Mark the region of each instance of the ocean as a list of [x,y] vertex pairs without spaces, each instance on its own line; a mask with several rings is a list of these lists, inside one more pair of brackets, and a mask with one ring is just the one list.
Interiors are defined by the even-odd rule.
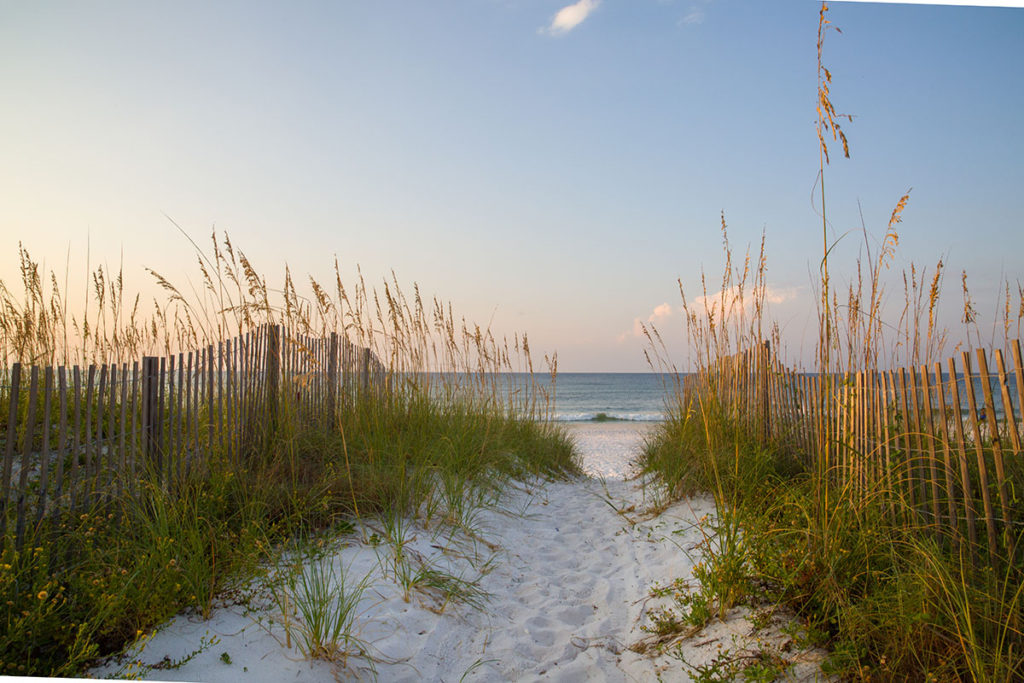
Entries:
[[555,390],[554,419],[564,425],[574,440],[581,459],[582,470],[590,476],[609,479],[626,479],[638,473],[634,462],[640,454],[648,434],[663,419],[664,398],[674,385],[672,377],[653,373],[558,373]]
[[[652,373],[558,373],[555,390],[554,420],[564,422],[658,422],[663,420],[664,402],[667,391],[672,391],[673,383],[671,376]],[[542,384],[548,384],[547,378],[541,378]]]

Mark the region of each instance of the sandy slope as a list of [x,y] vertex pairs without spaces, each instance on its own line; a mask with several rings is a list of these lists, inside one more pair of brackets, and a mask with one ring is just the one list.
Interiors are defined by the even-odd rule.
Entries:
[[[145,674],[149,679],[211,681],[316,681],[355,677],[393,681],[523,680],[602,681],[688,680],[685,667],[675,657],[642,655],[628,649],[649,635],[643,631],[651,586],[690,576],[699,540],[698,520],[715,512],[710,498],[697,498],[672,505],[656,517],[645,520],[643,491],[635,481],[583,479],[566,482],[517,484],[496,508],[481,511],[475,520],[476,536],[440,527],[411,526],[405,547],[407,556],[477,584],[487,595],[483,609],[448,602],[428,589],[413,591],[407,603],[389,568],[390,545],[368,543],[383,529],[374,523],[340,542],[325,558],[335,572],[343,566],[349,584],[365,576],[370,583],[361,600],[355,630],[376,661],[355,657],[343,663],[308,662],[294,641],[288,649],[278,607],[257,592],[245,604],[218,608],[208,621],[181,615],[157,632],[134,657],[150,665],[168,657],[175,661],[196,650],[204,637],[215,641],[177,669],[156,669]],[[707,663],[723,648],[737,652],[750,641],[750,626],[739,609],[725,623],[717,622],[683,643],[681,654],[692,667]],[[638,443],[638,427],[611,426],[579,428],[580,449],[598,455],[605,467],[618,448],[621,464]],[[788,653],[787,659],[808,660],[788,672],[791,678],[814,679],[814,655]],[[783,648],[788,639],[776,630],[754,635]],[[113,662],[94,673],[102,676],[118,669]]]

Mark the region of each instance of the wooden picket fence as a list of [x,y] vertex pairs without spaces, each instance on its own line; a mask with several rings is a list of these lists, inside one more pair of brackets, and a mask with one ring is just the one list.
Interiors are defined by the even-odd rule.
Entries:
[[334,332],[324,339],[300,335],[276,325],[268,325],[204,348],[162,357],[143,357],[140,362],[66,367],[12,366],[0,381],[2,477],[0,492],[0,543],[12,540],[18,547],[29,532],[59,514],[72,514],[124,495],[134,495],[144,477],[170,490],[217,454],[240,468],[276,426],[282,410],[289,410],[289,420],[328,421],[342,402],[367,392],[379,392],[387,383],[387,369],[369,349],[356,346]]
[[976,556],[983,551],[992,563],[1018,560],[1023,553],[1019,543],[1024,525],[1024,462],[1021,444],[1022,418],[1020,397],[1024,395],[1024,371],[1019,340],[1013,340],[1008,350],[1012,366],[1007,368],[1002,350],[965,352],[942,363],[890,370],[823,375],[798,372],[782,364],[766,343],[723,359],[684,380],[684,393],[691,398],[712,397],[746,433],[763,442],[784,448],[802,458],[808,470],[826,478],[834,494],[847,496],[858,502],[878,501],[890,515],[912,525],[933,529],[968,546]]

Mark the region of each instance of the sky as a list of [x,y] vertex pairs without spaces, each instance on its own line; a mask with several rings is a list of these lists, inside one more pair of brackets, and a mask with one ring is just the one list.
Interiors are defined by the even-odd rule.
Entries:
[[[62,274],[69,254],[75,282],[90,264],[123,265],[128,289],[156,293],[147,266],[180,283],[197,276],[193,250],[174,222],[202,244],[212,229],[225,232],[271,282],[282,282],[284,267],[330,282],[334,255],[348,278],[358,265],[371,283],[395,273],[401,283],[451,302],[455,311],[504,335],[527,331],[536,356],[557,351],[560,371],[646,371],[637,322],[654,322],[686,365],[678,280],[691,299],[699,294],[701,268],[717,281],[722,265],[722,214],[735,252],[754,249],[766,234],[770,310],[794,363],[813,358],[818,269],[822,250],[816,124],[818,3],[810,0],[383,0],[372,2],[173,2],[0,0],[0,279],[16,282],[18,244]],[[837,111],[855,116],[842,126],[850,141],[850,160],[835,145],[825,175],[834,283],[851,279],[866,239],[876,250],[897,200],[912,188],[890,277],[910,266],[946,265],[942,318],[955,340],[960,330],[960,272],[965,269],[985,333],[990,332],[1003,282],[1024,283],[1024,130],[1024,8],[833,1],[823,57]],[[891,316],[899,316],[903,297],[893,279]]]

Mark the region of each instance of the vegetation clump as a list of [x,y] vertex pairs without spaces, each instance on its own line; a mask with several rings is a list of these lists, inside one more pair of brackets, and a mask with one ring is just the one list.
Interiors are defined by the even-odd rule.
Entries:
[[[699,586],[685,594],[683,617],[710,615],[705,605],[728,604],[728,596],[755,589],[768,600],[789,605],[802,622],[804,637],[831,650],[823,670],[851,680],[950,680],[1009,681],[1024,678],[1024,576],[1021,509],[1015,492],[1024,485],[1017,458],[1003,462],[1000,444],[1017,443],[1021,403],[1013,395],[997,349],[993,370],[971,375],[970,355],[938,365],[947,337],[936,316],[944,265],[940,260],[930,276],[913,265],[903,275],[905,305],[896,326],[884,324],[885,274],[893,259],[908,194],[899,198],[874,258],[866,229],[867,264],[857,261],[855,275],[840,298],[835,280],[836,243],[831,241],[824,209],[824,174],[828,159],[827,138],[838,139],[848,157],[849,145],[831,101],[832,76],[821,63],[823,39],[829,25],[823,3],[819,23],[819,131],[823,245],[817,362],[811,373],[793,373],[780,364],[780,330],[765,325],[765,241],[758,260],[735,268],[727,237],[721,291],[709,296],[703,276],[702,308],[683,299],[694,368],[687,377],[677,374],[657,329],[647,329],[650,365],[677,377],[666,418],[645,446],[641,466],[675,497],[698,491],[714,492],[719,517],[737,528],[738,542],[716,557],[729,559],[728,569],[697,572]],[[1020,386],[1019,344],[1009,333],[1024,317],[1024,297],[1013,307],[1008,285],[1002,323],[1007,348],[1014,350],[1016,379]],[[963,276],[965,337],[979,341],[977,316]],[[1001,386],[1000,416],[996,417],[990,381]],[[719,674],[733,665],[724,659],[700,674]]]
[[[79,676],[100,658],[146,639],[155,627],[184,609],[205,617],[223,601],[246,600],[252,579],[280,562],[285,549],[323,532],[351,532],[353,519],[431,516],[430,523],[472,526],[475,509],[499,495],[505,481],[518,477],[562,477],[579,471],[569,437],[549,421],[547,399],[535,377],[526,336],[499,342],[487,331],[460,321],[438,300],[428,308],[417,291],[408,301],[392,277],[378,294],[360,279],[353,290],[345,289],[337,265],[334,292],[311,280],[312,297],[302,297],[288,271],[279,298],[227,236],[212,238],[212,255],[200,254],[202,288],[192,300],[162,276],[154,274],[169,298],[146,315],[139,301],[124,306],[122,273],[112,277],[101,267],[92,274],[92,294],[83,312],[72,316],[67,309],[68,294],[52,276],[49,288],[26,250],[21,251],[23,296],[15,296],[7,283],[0,283],[0,360],[7,378],[15,364],[49,366],[133,362],[145,354],[174,355],[272,324],[284,329],[282,356],[306,353],[298,340],[335,335],[379,358],[383,373],[344,386],[329,414],[309,412],[302,383],[327,370],[312,363],[310,377],[283,373],[273,415],[258,413],[250,418],[258,433],[241,453],[234,451],[230,420],[219,424],[203,399],[189,405],[199,436],[185,449],[186,465],[171,476],[151,463],[136,462],[137,469],[101,470],[120,486],[79,494],[74,506],[54,489],[53,475],[28,484],[49,487],[49,510],[27,524],[20,539],[15,534],[15,500],[4,491],[5,534],[0,540],[0,675]],[[323,611],[328,603],[350,608],[362,584],[318,565],[282,578],[279,594],[311,596],[295,604],[307,618],[295,637],[307,656],[340,660],[360,649],[351,636],[352,609]],[[94,471],[76,448],[109,432],[102,405],[68,389],[76,410],[93,418],[60,426],[61,402],[49,402],[51,433],[43,429],[43,397],[30,407],[28,392],[22,391],[15,406],[8,391],[0,389],[0,411],[16,411],[20,431],[2,430],[0,456],[11,434],[16,452],[39,452],[43,431],[52,447],[60,437],[67,445],[62,473]],[[428,568],[416,580],[453,599],[477,600],[471,588]],[[112,394],[110,416],[120,414],[123,396]],[[101,443],[93,452],[96,459],[109,453]],[[25,447],[25,433],[37,438]]]

